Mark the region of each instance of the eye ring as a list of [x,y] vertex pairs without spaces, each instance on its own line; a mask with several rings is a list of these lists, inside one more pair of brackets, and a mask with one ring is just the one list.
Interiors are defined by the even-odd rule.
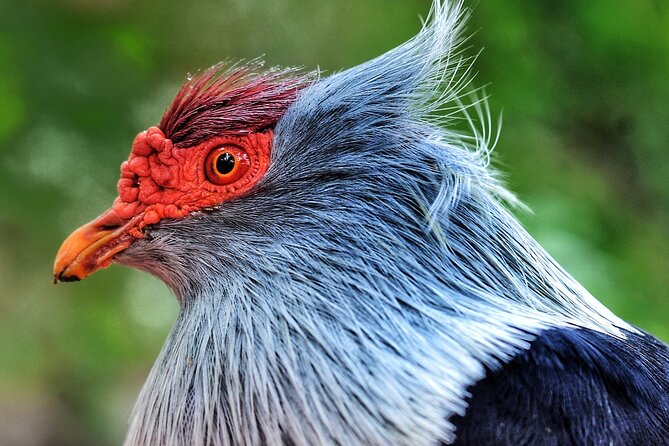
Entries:
[[228,185],[233,183],[243,177],[250,167],[251,163],[248,155],[244,150],[237,146],[231,145],[224,145],[215,148],[208,154],[205,163],[205,172],[208,180],[212,183],[218,185]]

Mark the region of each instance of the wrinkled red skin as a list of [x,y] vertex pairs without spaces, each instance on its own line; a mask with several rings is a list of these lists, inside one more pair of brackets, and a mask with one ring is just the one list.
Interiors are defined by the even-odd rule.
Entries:
[[[268,168],[272,135],[271,131],[233,136],[223,136],[210,139],[194,147],[176,148],[158,127],[152,127],[136,136],[129,159],[121,164],[121,177],[118,183],[118,196],[111,207],[113,211],[123,222],[129,222],[126,233],[136,238],[144,238],[142,229],[148,225],[156,224],[165,219],[181,218],[194,211],[210,208],[244,194],[262,177]],[[243,149],[249,157],[250,167],[244,175],[232,184],[222,186],[214,184],[207,179],[204,166],[208,153],[224,144],[233,144]]]

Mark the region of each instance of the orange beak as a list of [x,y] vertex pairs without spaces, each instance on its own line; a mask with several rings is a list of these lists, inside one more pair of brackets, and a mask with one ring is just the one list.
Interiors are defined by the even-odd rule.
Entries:
[[127,231],[130,221],[120,218],[112,208],[96,219],[75,230],[62,244],[56,256],[54,267],[54,283],[81,280],[96,271],[105,268],[110,265],[115,255],[129,247],[134,239]]

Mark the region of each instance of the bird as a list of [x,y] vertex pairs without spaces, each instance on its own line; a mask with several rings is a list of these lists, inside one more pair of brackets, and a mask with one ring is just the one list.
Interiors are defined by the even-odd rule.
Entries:
[[499,131],[493,126],[487,96],[472,85],[474,56],[467,56],[465,28],[471,11],[460,1],[435,0],[419,33],[398,47],[360,65],[328,75],[302,68],[265,68],[261,59],[218,64],[188,77],[157,125],[139,133],[121,170],[117,197],[107,211],[67,236],[55,258],[54,281],[78,281],[114,263],[145,271],[161,279],[176,296],[180,312],[134,406],[125,445],[653,445],[669,445],[669,346],[613,314],[557,263],[523,227],[513,212],[520,205],[490,161]]

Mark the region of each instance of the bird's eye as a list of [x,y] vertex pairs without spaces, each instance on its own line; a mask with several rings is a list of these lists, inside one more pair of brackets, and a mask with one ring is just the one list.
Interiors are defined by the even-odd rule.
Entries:
[[214,148],[207,157],[205,163],[205,170],[208,180],[213,183],[219,185],[228,185],[240,179],[248,170],[250,166],[249,156],[240,147],[229,145]]
[[222,175],[226,175],[230,173],[234,169],[235,165],[235,160],[234,156],[229,152],[223,152],[217,156],[216,161],[216,165],[215,167],[218,174]]

